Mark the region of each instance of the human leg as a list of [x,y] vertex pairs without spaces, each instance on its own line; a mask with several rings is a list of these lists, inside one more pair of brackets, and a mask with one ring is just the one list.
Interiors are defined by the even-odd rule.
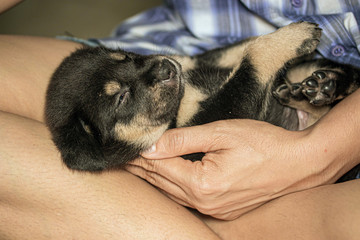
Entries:
[[0,239],[7,239],[152,239],[218,239],[203,223],[184,208],[174,203],[144,181],[124,171],[116,171],[93,174],[69,171],[61,162],[59,154],[51,141],[50,136],[45,126],[41,123],[11,114],[0,112]]
[[62,165],[60,155],[54,146],[45,125],[39,122],[43,120],[43,115],[46,89],[50,76],[64,57],[81,45],[76,43],[46,38],[15,36],[0,36],[0,111],[0,180],[0,239],[165,239],[218,239],[212,231],[185,209],[166,198],[155,189],[143,181],[124,171],[105,172],[101,174],[95,174],[72,172]]
[[45,94],[49,79],[55,68],[59,65],[63,58],[82,45],[77,43],[49,38],[21,36],[0,35],[0,91],[0,110],[35,119],[39,121],[43,121],[43,112],[45,100]]
[[360,180],[354,180],[338,184],[328,185],[296,193],[290,194],[272,201],[233,221],[226,222],[208,218],[205,218],[205,222],[224,239],[295,239],[317,240],[326,239],[357,239],[360,234],[360,211],[359,207],[360,203]]

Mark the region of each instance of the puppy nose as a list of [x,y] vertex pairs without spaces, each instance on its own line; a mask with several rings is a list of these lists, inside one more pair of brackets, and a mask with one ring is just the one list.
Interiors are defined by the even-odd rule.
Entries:
[[176,69],[175,65],[168,60],[166,59],[165,59],[161,61],[159,69],[157,73],[157,79],[162,82],[165,83],[171,82],[176,74]]

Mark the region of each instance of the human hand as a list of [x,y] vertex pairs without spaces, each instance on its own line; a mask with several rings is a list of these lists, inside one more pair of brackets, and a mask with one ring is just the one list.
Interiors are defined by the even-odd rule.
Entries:
[[[128,171],[145,179],[162,190],[167,195],[175,201],[183,205],[196,209],[202,213],[221,219],[228,220],[234,219],[247,212],[273,199],[288,193],[310,188],[331,181],[330,178],[322,177],[317,175],[325,168],[322,164],[311,160],[319,156],[313,155],[311,159],[307,157],[313,153],[314,146],[306,140],[307,132],[291,132],[264,122],[252,120],[225,120],[198,126],[168,130],[157,143],[152,152],[143,153],[143,157],[132,162],[126,167]],[[202,160],[194,162],[186,161],[179,156],[196,152],[202,152],[206,153]]]

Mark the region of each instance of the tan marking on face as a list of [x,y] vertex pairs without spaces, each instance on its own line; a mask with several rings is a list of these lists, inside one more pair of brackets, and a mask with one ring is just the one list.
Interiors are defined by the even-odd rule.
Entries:
[[147,148],[153,145],[161,136],[168,128],[170,123],[166,123],[161,125],[155,126],[151,124],[150,120],[143,115],[139,114],[128,124],[117,123],[115,126],[115,130],[118,140],[128,142],[142,147]]
[[110,53],[110,57],[116,60],[121,61],[125,59],[126,58],[126,54],[125,56],[124,54],[115,52],[116,53]]
[[186,126],[184,125],[188,124],[191,119],[200,109],[200,102],[205,100],[209,97],[208,96],[197,89],[193,87],[186,83],[185,88],[184,95],[181,101],[180,106],[178,113],[177,120],[177,127]]
[[118,92],[121,88],[121,87],[120,83],[113,81],[109,81],[111,82],[107,82],[104,87],[105,93],[110,96],[111,96]]

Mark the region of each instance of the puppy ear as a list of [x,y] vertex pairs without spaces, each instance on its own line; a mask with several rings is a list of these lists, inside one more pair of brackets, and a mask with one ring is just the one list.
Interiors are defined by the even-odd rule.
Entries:
[[61,126],[52,128],[49,126],[51,132],[53,136],[53,140],[55,144],[60,151],[63,160],[66,165],[71,169],[85,171],[100,171],[105,169],[109,167],[109,162],[105,158],[101,149],[101,145],[99,141],[94,137],[94,133],[90,133],[90,128],[86,125],[84,123],[80,118],[76,116],[68,119],[67,123]]

